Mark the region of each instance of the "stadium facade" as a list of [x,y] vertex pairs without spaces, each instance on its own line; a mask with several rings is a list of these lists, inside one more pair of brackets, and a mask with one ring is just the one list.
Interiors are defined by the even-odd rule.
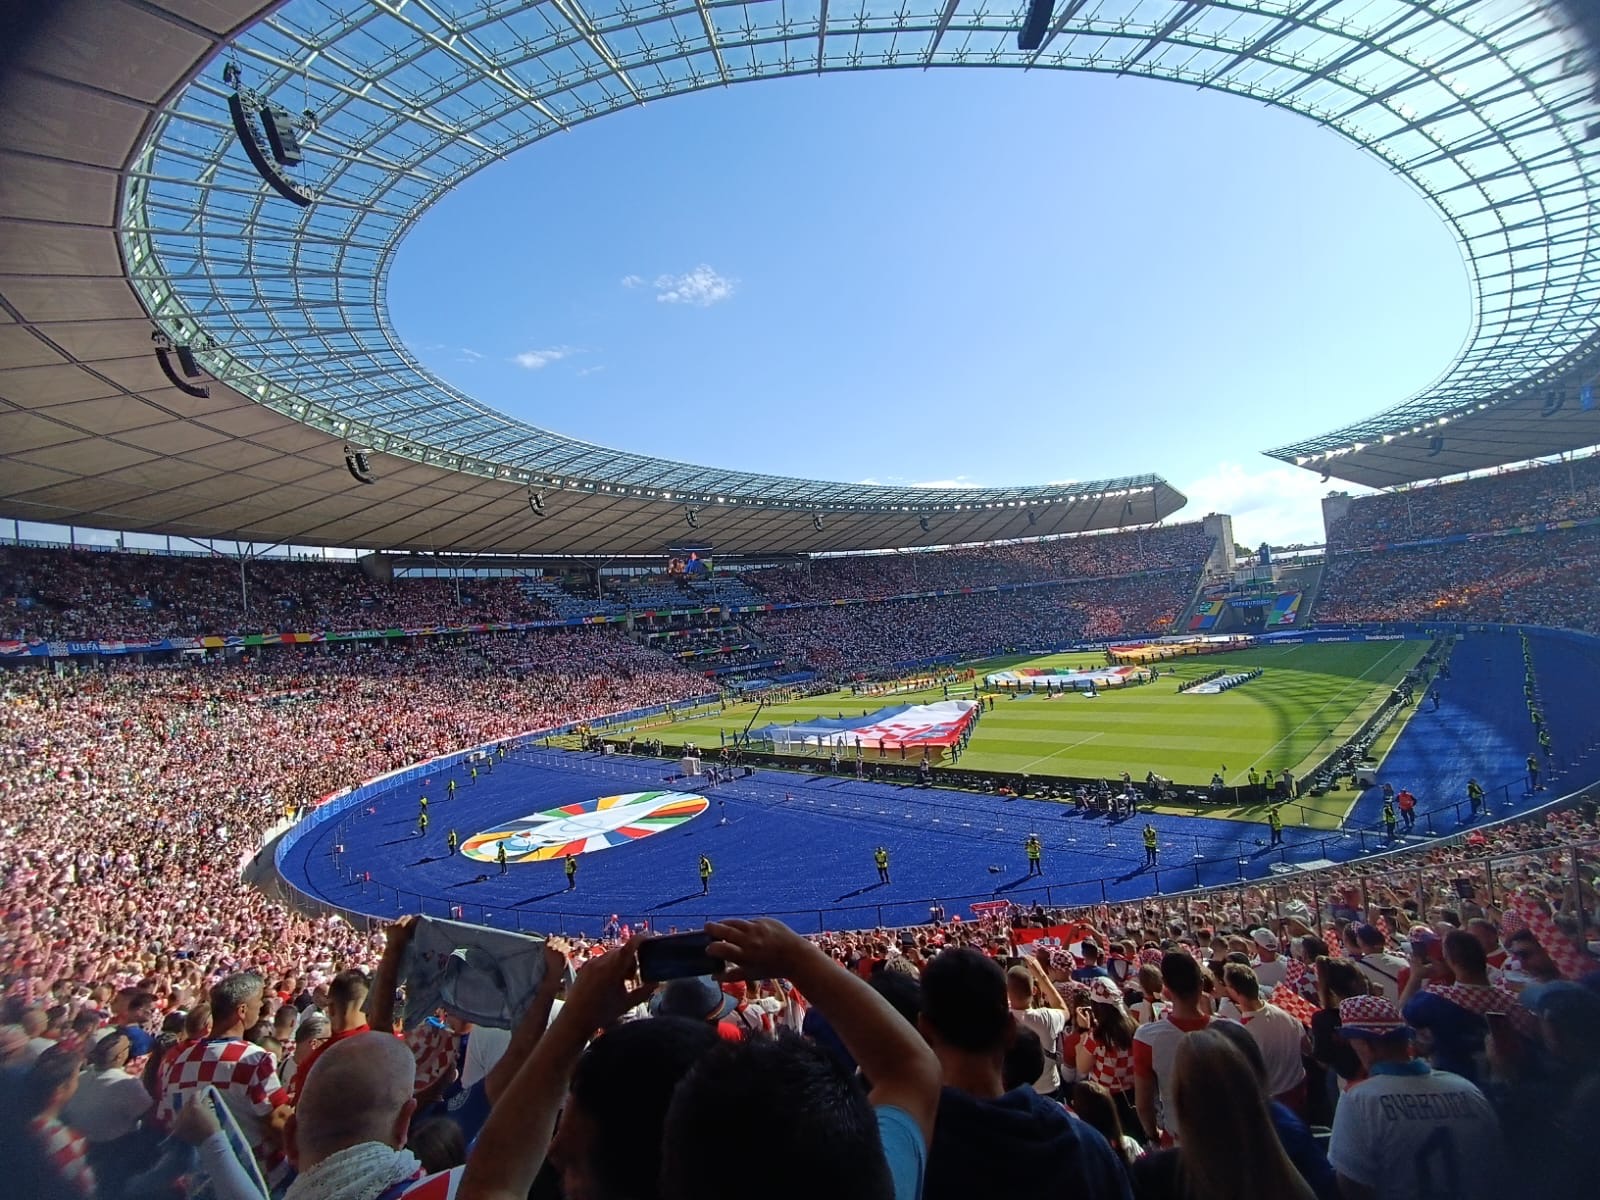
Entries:
[[625,555],[701,540],[729,553],[817,552],[973,542],[1151,524],[1180,509],[1184,498],[1155,474],[1053,487],[940,491],[826,483],[681,464],[591,445],[497,414],[421,368],[389,325],[383,289],[396,247],[417,218],[457,183],[505,154],[603,115],[656,99],[749,80],[850,70],[984,65],[1132,74],[1217,90],[1295,111],[1380,156],[1425,195],[1456,235],[1472,279],[1475,323],[1460,356],[1435,384],[1367,422],[1271,453],[1329,476],[1383,487],[1600,443],[1593,391],[1599,361],[1600,249],[1592,236],[1600,126],[1592,48],[1564,6],[1515,0],[1258,0],[1250,3],[1063,0],[1038,50],[1016,49],[1017,12],[971,3],[842,4],[690,1],[520,4],[491,0],[434,5],[254,0],[79,0],[40,7],[15,38],[0,104],[0,510],[23,519],[312,545]]

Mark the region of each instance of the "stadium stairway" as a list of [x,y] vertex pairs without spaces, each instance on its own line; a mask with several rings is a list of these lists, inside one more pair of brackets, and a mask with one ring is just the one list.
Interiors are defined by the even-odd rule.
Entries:
[[[1557,633],[1530,635],[1539,700],[1549,726],[1557,768],[1579,779],[1600,775],[1600,758],[1590,749],[1600,743],[1600,707],[1593,700],[1595,681],[1600,678],[1600,643]],[[1559,782],[1568,783],[1568,775],[1563,775]]]
[[1296,618],[1296,624],[1303,627],[1313,620],[1314,609],[1319,595],[1324,571],[1324,563],[1318,562],[1297,568],[1295,582],[1300,588],[1302,595]]
[[[1419,815],[1435,809],[1432,832],[1446,836],[1462,828],[1451,806],[1460,801],[1464,818],[1467,781],[1475,777],[1484,787],[1495,818],[1532,808],[1536,801],[1526,796],[1524,759],[1536,746],[1522,690],[1523,669],[1520,637],[1516,631],[1467,633],[1458,640],[1450,662],[1451,678],[1435,681],[1442,702],[1436,712],[1427,694],[1419,693],[1415,712],[1384,761],[1375,786],[1364,791],[1347,818],[1347,829],[1381,830],[1382,782],[1417,794]],[[1560,673],[1552,670],[1546,694],[1561,694],[1577,701],[1600,667],[1600,649],[1585,663],[1572,653],[1573,642],[1550,647],[1548,638],[1535,636],[1535,661],[1569,656]],[[1592,780],[1578,771],[1563,776],[1537,798],[1540,803]],[[1600,719],[1578,701],[1558,706],[1575,711],[1566,723],[1576,741],[1579,719],[1593,727]],[[1427,823],[1419,818],[1418,834],[1427,833]],[[1559,725],[1552,736],[1569,737]],[[1599,772],[1589,765],[1589,777]]]

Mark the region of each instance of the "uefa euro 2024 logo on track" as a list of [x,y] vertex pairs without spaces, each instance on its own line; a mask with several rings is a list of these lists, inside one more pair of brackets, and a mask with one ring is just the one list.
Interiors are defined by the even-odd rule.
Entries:
[[647,791],[609,796],[552,808],[519,818],[496,829],[475,834],[461,845],[462,854],[479,861],[496,862],[500,845],[504,844],[507,862],[538,862],[606,849],[671,829],[705,812],[709,803],[703,796],[671,791]]

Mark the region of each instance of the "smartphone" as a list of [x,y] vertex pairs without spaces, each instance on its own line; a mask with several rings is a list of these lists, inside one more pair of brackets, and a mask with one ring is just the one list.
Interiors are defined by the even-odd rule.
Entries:
[[1488,1012],[1485,1016],[1489,1031],[1494,1040],[1496,1052],[1507,1060],[1515,1059],[1520,1053],[1522,1046],[1521,1038],[1516,1032],[1508,1014],[1504,1012]]
[[702,931],[661,937],[650,938],[640,943],[638,954],[638,963],[641,976],[645,981],[656,982],[696,976],[716,976],[725,968],[725,961],[706,954],[706,949],[712,940],[709,934]]
[[1458,898],[1470,901],[1475,900],[1475,886],[1469,879],[1457,878],[1454,882],[1454,887]]

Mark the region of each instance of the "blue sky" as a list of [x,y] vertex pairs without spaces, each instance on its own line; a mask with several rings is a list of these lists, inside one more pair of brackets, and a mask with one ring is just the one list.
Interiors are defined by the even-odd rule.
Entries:
[[1427,205],[1380,162],[1305,120],[1248,102],[1152,82],[1034,72],[937,70],[869,73],[735,86],[607,117],[514,155],[462,185],[421,220],[398,252],[388,294],[395,325],[424,363],[472,396],[531,422],[605,444],[730,467],[879,482],[1030,483],[1157,471],[1192,497],[1185,515],[1232,511],[1241,540],[1312,541],[1320,534],[1317,476],[1270,462],[1258,451],[1372,413],[1428,383],[1459,349],[1471,319],[1466,276],[1451,237]]

